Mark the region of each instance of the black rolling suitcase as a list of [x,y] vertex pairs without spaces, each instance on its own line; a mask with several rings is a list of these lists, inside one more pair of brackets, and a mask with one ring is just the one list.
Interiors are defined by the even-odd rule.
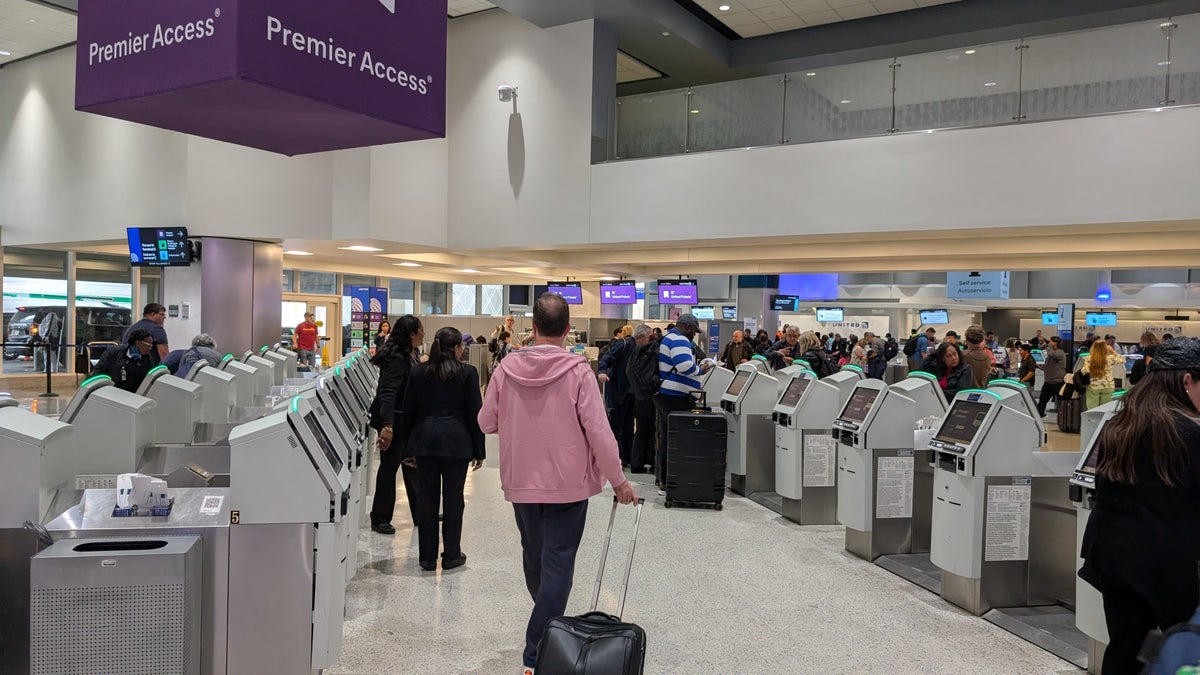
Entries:
[[708,410],[703,392],[697,392],[696,404],[691,411],[672,412],[668,419],[666,463],[665,507],[670,508],[676,505],[691,506],[705,506],[721,511],[725,490],[727,422],[723,412],[712,412]]
[[1060,431],[1066,433],[1081,433],[1081,416],[1084,399],[1073,389],[1072,385],[1067,384],[1063,386],[1057,402],[1057,425]]
[[552,675],[641,675],[643,671],[646,642],[645,630],[635,624],[623,622],[621,618],[627,593],[637,535],[644,499],[638,498],[633,532],[616,616],[597,611],[598,602],[618,505],[615,497],[604,544],[590,611],[577,617],[556,617],[548,623],[540,642],[535,671]]

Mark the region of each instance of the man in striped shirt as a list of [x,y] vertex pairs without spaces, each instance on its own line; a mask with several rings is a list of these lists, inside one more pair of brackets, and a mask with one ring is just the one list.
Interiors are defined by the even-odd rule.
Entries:
[[[693,346],[693,339],[699,331],[699,321],[689,313],[680,316],[675,325],[661,338],[658,355],[659,371],[662,382],[654,401],[658,416],[658,446],[655,465],[656,478],[660,488],[665,487],[668,418],[671,412],[691,410],[693,404],[690,393],[701,389],[701,377],[707,368],[697,363]],[[661,488],[660,495],[666,494]]]

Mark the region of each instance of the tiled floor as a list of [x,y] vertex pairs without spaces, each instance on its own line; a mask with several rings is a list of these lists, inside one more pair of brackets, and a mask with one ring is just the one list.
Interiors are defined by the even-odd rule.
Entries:
[[[647,498],[625,616],[648,631],[647,673],[1019,673],[1042,674],[1079,673],[1071,665],[881,569],[844,553],[842,528],[834,526],[801,527],[746,499],[729,496],[724,511],[664,509],[652,485],[639,485],[639,493]],[[395,538],[362,531],[359,547],[359,573],[347,591],[348,612],[341,661],[329,672],[337,674],[430,673],[519,673],[523,629],[531,604],[522,580],[519,541],[511,510],[500,493],[494,438],[489,438],[489,465],[469,477],[463,548],[470,558],[466,566],[446,573],[423,573],[417,566],[413,533],[402,494],[397,510]],[[592,499],[588,525],[579,556],[569,613],[586,611],[611,501],[611,492]],[[631,507],[622,507],[610,559],[610,577],[600,605],[612,609],[633,517]]]

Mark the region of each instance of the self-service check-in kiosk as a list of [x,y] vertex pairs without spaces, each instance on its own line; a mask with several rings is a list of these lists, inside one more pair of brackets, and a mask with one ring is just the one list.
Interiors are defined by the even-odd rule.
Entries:
[[228,634],[253,635],[255,639],[229,644],[229,672],[302,672],[330,667],[339,655],[344,609],[346,550],[343,526],[349,508],[350,472],[344,456],[309,402],[297,396],[287,412],[277,413],[239,426],[231,436],[232,481],[230,495]]
[[871,562],[882,555],[919,552],[927,537],[926,524],[913,516],[920,511],[914,508],[916,459],[913,447],[916,405],[913,400],[890,389],[884,381],[869,379],[858,382],[848,401],[832,424],[834,434],[838,442],[837,521],[846,526],[846,550]]
[[[1076,509],[1076,531],[1075,548],[1076,554],[1082,550],[1083,537],[1093,506],[1100,446],[1099,440],[1103,427],[1119,410],[1121,403],[1119,398],[1083,413],[1092,413],[1094,418],[1090,429],[1082,429],[1083,449],[1076,467],[1070,479],[1069,496]],[[1104,651],[1109,641],[1102,595],[1094,586],[1076,576],[1075,625],[1088,639],[1088,671],[1094,673],[1101,672]],[[1083,559],[1076,557],[1076,571],[1082,567]]]
[[834,524],[836,520],[836,481],[837,469],[836,444],[828,426],[841,408],[839,390],[834,386],[820,382],[812,370],[792,373],[774,411],[776,442],[776,491],[782,498],[782,516],[801,524]]
[[1042,437],[1034,419],[1002,403],[1001,393],[995,391],[967,390],[959,393],[930,445],[936,453],[931,561],[941,569],[941,597],[980,616],[992,609],[1074,603],[1073,519],[1068,518],[1065,533],[1062,524],[1072,507],[1061,497],[1067,494],[1067,478],[1076,463],[1077,454],[1037,452]]
[[74,431],[70,425],[20,408],[16,399],[4,398],[0,400],[0,465],[5,469],[0,474],[0,608],[0,630],[4,645],[0,649],[0,673],[30,673],[30,585],[29,581],[30,559],[40,548],[37,538],[22,526],[27,521],[41,525],[60,490],[74,492],[75,473],[70,461],[75,449]]
[[278,343],[276,343],[270,352],[284,359],[284,380],[298,378],[298,353]]
[[727,444],[727,460],[731,478],[731,490],[746,497],[753,493],[773,491],[775,484],[774,428],[771,416],[777,397],[777,381],[755,364],[747,363],[738,367],[721,400],[721,405],[726,415],[728,431]]
[[202,392],[200,422],[210,424],[223,424],[229,422],[232,410],[237,402],[237,386],[234,376],[203,361],[197,361],[188,372],[186,379],[200,385]]
[[262,401],[269,395],[273,386],[282,384],[282,377],[276,382],[275,363],[248,350],[242,356],[241,362],[255,370],[254,382],[256,401]]
[[76,474],[117,474],[135,471],[140,461],[144,448],[154,440],[156,433],[156,401],[116,388],[109,377],[102,375],[85,380],[77,391],[60,417],[60,421],[76,427],[76,439],[85,439],[86,446],[78,448],[71,461]]
[[287,357],[272,350],[267,346],[263,346],[259,351],[258,356],[272,363],[274,367],[273,373],[274,377],[273,386],[283,386],[288,376],[287,370],[289,365]]
[[238,361],[231,354],[227,354],[222,360],[220,368],[234,378],[235,397],[235,408],[248,408],[256,405],[256,399],[258,371],[254,368]]
[[723,396],[734,376],[733,371],[723,366],[718,366],[710,369],[703,377],[702,384],[706,403],[710,409],[718,409]]
[[156,402],[154,443],[190,443],[194,440],[196,428],[202,417],[202,387],[194,382],[171,375],[166,367],[161,365],[152,369],[146,376],[138,390],[137,394]]
[[988,390],[1001,394],[1003,404],[1031,417],[1038,429],[1040,441],[1038,447],[1044,446],[1048,438],[1046,428],[1042,416],[1038,413],[1038,409],[1029,386],[1014,380],[1001,379],[988,382]]

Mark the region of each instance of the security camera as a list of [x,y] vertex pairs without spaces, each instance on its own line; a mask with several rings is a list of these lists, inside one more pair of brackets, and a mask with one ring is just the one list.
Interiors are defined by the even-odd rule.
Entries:
[[509,85],[500,85],[498,88],[498,97],[500,102],[505,103],[511,102],[517,96],[517,87]]

